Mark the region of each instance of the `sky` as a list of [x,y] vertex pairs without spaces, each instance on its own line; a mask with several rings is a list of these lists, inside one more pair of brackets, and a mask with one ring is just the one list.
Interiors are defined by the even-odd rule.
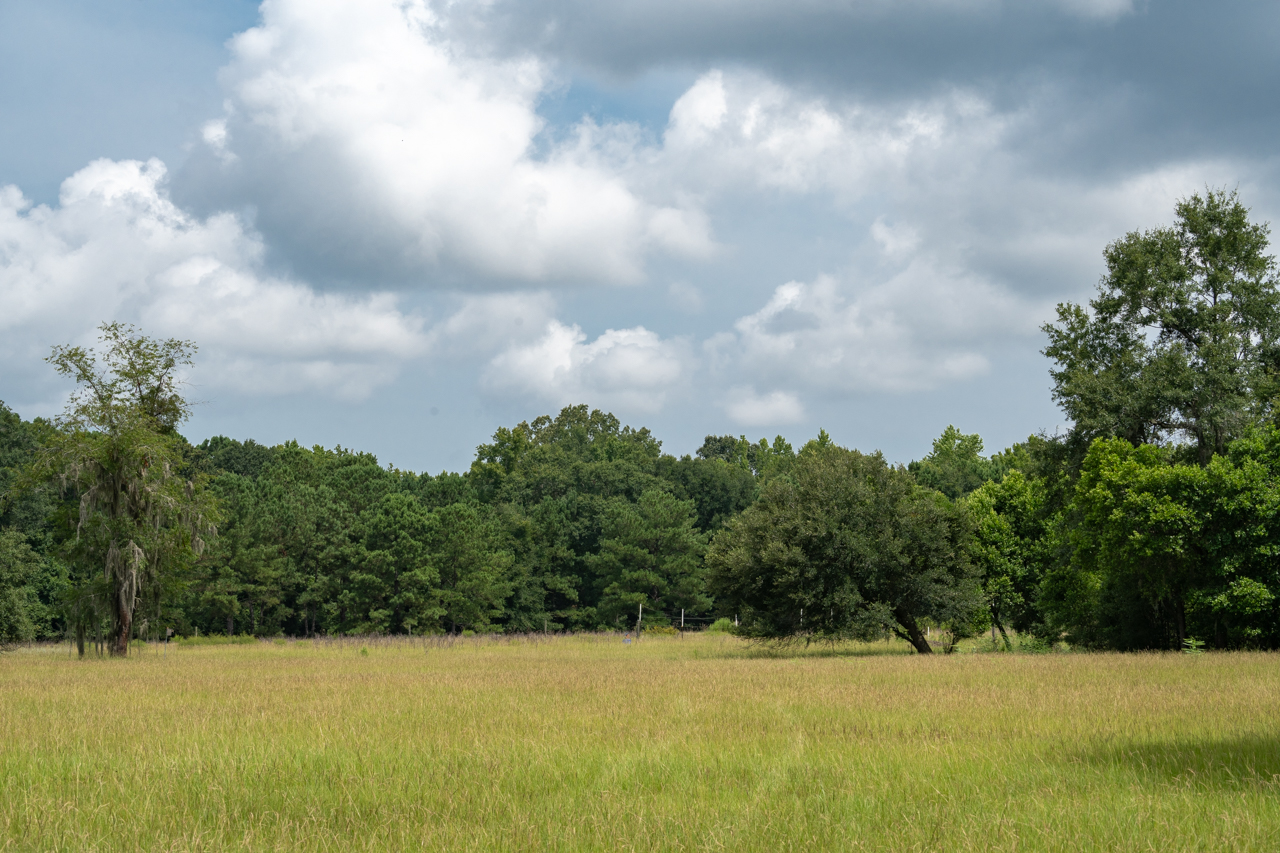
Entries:
[[5,0],[0,22],[0,400],[25,417],[57,415],[71,388],[43,361],[54,344],[93,344],[99,323],[129,321],[149,335],[194,340],[201,349],[186,392],[199,405],[183,432],[194,442],[215,435],[363,449],[404,470],[464,470],[494,430],[581,402],[653,431],[669,453],[693,453],[707,434],[783,435],[798,446],[824,427],[837,442],[903,462],[921,457],[948,424],[982,435],[988,452],[1067,425],[1052,400],[1042,328],[1061,301],[1087,302],[1103,272],[1102,249],[1128,232],[1171,224],[1175,201],[1207,187],[1237,189],[1256,220],[1276,219],[1280,4],[1138,0],[624,0],[122,0]]

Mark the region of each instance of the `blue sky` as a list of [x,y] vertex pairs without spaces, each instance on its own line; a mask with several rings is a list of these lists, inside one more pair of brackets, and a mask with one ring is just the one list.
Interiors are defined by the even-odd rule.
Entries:
[[52,343],[91,343],[97,323],[117,319],[201,345],[190,394],[202,402],[186,433],[358,447],[411,470],[462,469],[492,430],[580,401],[653,429],[671,453],[693,452],[706,434],[784,435],[798,443],[825,427],[839,442],[903,461],[919,457],[948,423],[983,436],[990,452],[1063,421],[1051,400],[1040,328],[1061,300],[1087,300],[1101,272],[1102,247],[1127,232],[1169,222],[1175,200],[1207,186],[1237,187],[1257,219],[1274,219],[1280,11],[1274,4],[1085,0],[737,0],[487,0],[270,0],[266,3],[133,0],[120,4],[11,0],[0,8],[0,400],[28,417],[59,412],[68,389],[42,361]]

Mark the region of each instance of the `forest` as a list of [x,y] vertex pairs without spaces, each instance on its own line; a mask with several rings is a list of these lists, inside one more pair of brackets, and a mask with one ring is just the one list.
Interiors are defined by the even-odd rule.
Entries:
[[1266,224],[1253,223],[1235,192],[1209,190],[1178,203],[1174,225],[1126,235],[1105,249],[1106,273],[1089,305],[1064,303],[1044,330],[1054,398],[1073,426],[985,456],[981,437],[949,426],[922,458],[905,465],[834,444],[825,431],[796,449],[785,440],[710,434],[694,455],[672,457],[650,431],[583,404],[496,430],[466,471],[430,475],[404,471],[357,450],[217,437],[193,445],[178,431],[191,412],[178,379],[196,354],[192,342],[152,339],[127,324],[104,323],[98,348],[55,346],[48,362],[78,387],[61,418],[26,420],[0,403],[0,644],[73,638],[80,650],[126,654],[131,638],[210,635],[287,636],[696,629],[724,619],[743,637],[778,642],[899,637],[923,654],[951,650],[960,639],[989,633],[994,649],[1029,642],[1085,649],[1274,648],[1280,645],[1280,431],[1275,404],[1280,390],[1280,298]]

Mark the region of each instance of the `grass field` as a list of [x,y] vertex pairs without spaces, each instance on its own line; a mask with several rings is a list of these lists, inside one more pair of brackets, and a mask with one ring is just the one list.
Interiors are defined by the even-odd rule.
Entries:
[[147,649],[128,660],[68,660],[66,646],[24,649],[0,657],[0,849],[5,850],[912,850],[1280,850],[1280,657],[1274,654],[909,656],[889,645],[768,653],[723,636],[689,636],[628,644],[606,637],[460,641],[451,645],[357,641]]

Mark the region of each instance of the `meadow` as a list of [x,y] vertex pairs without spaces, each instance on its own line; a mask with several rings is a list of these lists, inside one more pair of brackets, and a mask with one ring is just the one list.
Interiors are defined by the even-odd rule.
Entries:
[[513,639],[300,641],[139,649],[128,660],[69,660],[67,645],[31,647],[0,656],[0,849],[88,851],[369,850],[983,850],[1280,850],[1280,656],[1268,653],[1163,654],[909,655],[899,643],[769,650],[725,636],[691,635],[625,644],[619,636],[588,636]]

